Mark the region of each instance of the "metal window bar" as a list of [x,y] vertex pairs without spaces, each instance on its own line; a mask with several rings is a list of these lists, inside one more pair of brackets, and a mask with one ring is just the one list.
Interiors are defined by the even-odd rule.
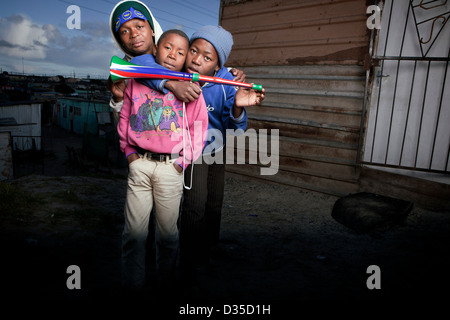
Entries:
[[[370,159],[372,160],[373,159],[373,155],[375,143],[376,131],[378,119],[379,106],[380,100],[380,94],[378,94],[377,101],[376,115],[375,118],[374,131],[372,145],[371,155]],[[389,36],[390,32],[391,20],[392,16],[393,2],[391,2],[388,24],[385,42],[384,51],[383,56],[386,56],[387,46]],[[384,65],[384,60],[381,60],[381,67],[380,74],[382,77],[383,73]],[[380,83],[379,89],[379,93],[381,93],[382,87],[382,80]]]
[[[413,169],[418,171],[422,171],[442,173],[449,173],[450,145],[448,146],[445,167],[444,169],[433,169],[433,158],[435,153],[436,141],[439,130],[440,117],[444,103],[444,93],[448,75],[447,71],[450,59],[450,49],[447,57],[428,57],[426,56],[438,37],[446,22],[446,20],[442,27],[425,54],[423,54],[422,45],[420,46],[422,57],[402,56],[404,43],[409,16],[411,11],[414,18],[414,22],[417,32],[417,20],[413,8],[420,5],[413,6],[413,0],[409,0],[408,11],[406,16],[399,56],[386,56],[391,25],[393,5],[393,0],[389,10],[389,18],[387,24],[387,30],[384,48],[383,56],[377,56],[374,49],[371,53],[372,61],[379,61],[380,65],[380,75],[383,76],[384,64],[385,60],[390,60],[397,61],[396,77],[393,96],[392,106],[390,111],[389,130],[387,141],[385,157],[383,163],[375,163],[373,159],[378,121],[379,117],[380,98],[382,90],[382,81],[380,81],[378,94],[375,109],[375,115],[371,149],[370,152],[370,160],[359,160],[360,163],[403,169]],[[426,104],[428,81],[429,83],[430,68],[432,62],[445,62],[445,68],[444,75],[435,125],[434,130],[432,147],[428,166],[426,168],[417,166],[417,162],[419,155],[420,142],[422,130],[424,111]],[[405,123],[401,139],[401,144],[400,155],[397,164],[388,163],[388,156],[392,124],[392,119],[395,109],[395,100],[397,95],[398,77],[401,61],[409,61],[414,62],[413,72],[411,80],[410,92]],[[420,115],[419,134],[418,132],[414,161],[414,165],[406,165],[402,164],[405,145],[406,134],[408,129],[410,117],[412,98],[413,91],[416,89],[415,82],[417,66],[418,62],[427,62],[427,69]],[[374,40],[373,32],[371,35],[371,44]],[[432,1],[420,4],[422,5],[431,3],[435,1]],[[367,94],[370,90],[366,90]],[[368,101],[366,96],[365,101]],[[433,19],[426,19],[429,21]]]
[[[389,152],[390,139],[392,126],[393,117],[395,109],[396,95],[397,88],[399,75],[400,65],[401,60],[399,59],[397,62],[395,85],[394,95],[392,103],[390,118],[390,122],[389,127],[388,136],[385,155],[385,163],[387,163],[387,160]],[[409,15],[410,10],[407,11],[407,16],[405,20],[401,45],[399,55],[401,57],[403,53],[403,50],[405,38],[407,27]],[[392,13],[393,2],[391,5],[391,11]],[[385,52],[386,52],[387,43],[386,41]]]
[[[427,8],[423,7],[423,5],[431,3],[438,1],[438,0],[431,1],[424,3],[421,2],[417,5],[413,5],[413,0],[410,0],[410,6],[414,19],[416,29],[416,33],[420,44],[420,48],[423,58],[429,53],[429,51],[433,46],[436,40],[441,32],[444,28],[448,20],[449,19],[444,17],[445,15],[450,13],[450,11],[443,13],[428,19],[422,20],[424,21],[417,22],[417,17],[416,17],[414,8],[419,7],[425,10],[427,10],[447,4],[447,0],[443,3],[433,6]],[[423,23],[427,22],[433,20],[433,25],[431,31],[430,40],[423,42],[419,35],[419,31],[418,26]],[[434,22],[441,18],[444,19],[444,22],[437,34],[425,53],[423,51],[423,45],[421,44],[425,44],[430,41],[433,33],[434,27]],[[408,12],[409,14],[409,9]]]
[[399,163],[400,165],[402,162],[403,155],[405,142],[407,129],[408,129],[409,118],[410,114],[411,106],[412,99],[414,86],[414,80],[416,72],[417,64],[417,60],[414,61],[414,65],[413,74],[411,80],[411,88],[409,96],[407,113],[405,123],[406,121],[406,126],[404,132],[403,130],[402,143],[401,150],[400,154]]
[[417,5],[413,5],[413,7],[421,7],[426,10],[434,8],[439,6],[444,5],[446,4],[448,0],[445,0],[445,2],[437,5],[435,6],[428,7],[426,8],[422,6],[432,3],[434,3],[441,0],[433,0],[423,3],[424,0],[420,0],[422,1],[418,4]]
[[419,132],[417,137],[416,152],[414,167],[415,169],[417,166],[417,162],[419,147],[420,140],[421,136],[423,120],[424,108],[425,108],[426,94],[428,85],[429,73],[430,69],[431,61],[428,61],[426,77],[424,91],[422,104],[421,111],[420,121]]
[[[435,150],[436,140],[438,132],[440,115],[441,115],[441,109],[442,107],[445,88],[445,85],[447,77],[447,71],[449,66],[450,54],[450,47],[449,50],[447,57],[448,59],[446,63],[444,74],[444,80],[442,84],[442,87],[440,101],[440,105],[437,116],[435,129],[433,143],[430,162],[430,168],[432,165],[434,152]],[[448,171],[449,158],[450,152],[450,146],[447,153],[445,171]]]

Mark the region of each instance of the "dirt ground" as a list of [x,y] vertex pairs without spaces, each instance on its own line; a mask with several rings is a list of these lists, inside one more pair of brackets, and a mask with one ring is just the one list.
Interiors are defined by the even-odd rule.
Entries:
[[[195,290],[175,292],[179,306],[198,301],[220,302],[225,301],[255,301],[356,300],[426,299],[437,302],[449,295],[441,293],[450,285],[449,276],[450,213],[431,211],[415,206],[403,226],[361,234],[345,227],[332,218],[331,213],[337,197],[305,191],[294,187],[266,183],[229,174],[226,179],[220,247],[221,252],[201,274]],[[18,209],[1,216],[0,224],[1,236],[2,292],[12,299],[21,301],[90,300],[121,298],[120,281],[120,251],[126,183],[124,173],[86,172],[82,174],[65,167],[66,154],[62,151],[55,153],[43,173],[24,176],[10,183],[9,188],[17,196],[11,205]],[[81,289],[68,290],[66,283],[70,275],[66,269],[72,265],[80,266],[81,273]],[[373,264],[380,268],[380,289],[368,289],[366,282],[371,275],[367,270]],[[70,137],[60,135],[61,140],[53,139],[53,146],[70,142]]]

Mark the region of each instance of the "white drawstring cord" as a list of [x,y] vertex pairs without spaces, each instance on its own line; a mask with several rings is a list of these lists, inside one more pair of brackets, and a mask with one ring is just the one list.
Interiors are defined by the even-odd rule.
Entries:
[[186,128],[190,147],[192,153],[191,162],[192,167],[191,170],[191,176],[190,187],[186,186],[185,181],[185,171],[183,168],[183,187],[188,190],[192,189],[193,174],[194,166],[194,161],[192,161],[194,157],[194,152],[192,144],[187,116],[186,108],[185,106],[185,102],[183,102],[183,138],[182,136],[183,142],[183,166],[186,162],[186,152],[184,134],[185,136],[185,130]]

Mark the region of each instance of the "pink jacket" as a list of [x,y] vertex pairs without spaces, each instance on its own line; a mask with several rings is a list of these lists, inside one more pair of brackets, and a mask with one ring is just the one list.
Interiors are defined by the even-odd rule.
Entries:
[[[188,165],[196,160],[201,154],[206,141],[208,125],[208,115],[206,105],[202,94],[196,101],[185,104],[185,113],[183,109],[183,102],[178,100],[171,92],[165,95],[142,84],[133,79],[130,79],[125,90],[123,107],[120,112],[120,119],[118,125],[118,130],[120,141],[120,147],[127,157],[133,153],[137,153],[139,148],[153,153],[180,154],[176,162],[185,169]],[[186,126],[186,122],[189,129],[189,135]]]

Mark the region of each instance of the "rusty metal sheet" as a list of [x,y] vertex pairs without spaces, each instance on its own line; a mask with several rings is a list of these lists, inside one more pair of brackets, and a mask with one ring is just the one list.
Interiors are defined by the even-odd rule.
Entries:
[[233,49],[227,63],[234,66],[289,65],[332,63],[347,64],[363,64],[369,45],[369,35],[366,24],[366,2],[357,0],[317,0],[313,1],[273,0],[257,0],[253,1],[229,1],[222,3],[221,25],[233,34],[234,42]]

